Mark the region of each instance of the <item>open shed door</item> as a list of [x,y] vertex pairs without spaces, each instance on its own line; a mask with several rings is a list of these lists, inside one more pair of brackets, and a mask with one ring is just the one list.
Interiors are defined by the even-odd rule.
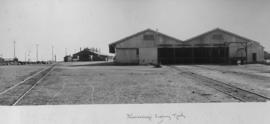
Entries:
[[228,63],[228,47],[190,47],[188,48],[158,48],[158,61],[162,64],[224,64]]

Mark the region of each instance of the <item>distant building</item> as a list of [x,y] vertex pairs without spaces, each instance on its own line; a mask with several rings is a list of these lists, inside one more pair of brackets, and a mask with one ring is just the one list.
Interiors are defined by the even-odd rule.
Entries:
[[68,55],[64,57],[64,62],[71,62],[72,60],[72,56]]
[[270,60],[270,53],[269,53],[266,51],[264,51],[264,56],[265,60]]
[[165,64],[233,64],[239,61],[246,63],[253,63],[264,62],[264,47],[258,42],[221,29],[217,28],[207,32],[194,37],[185,41],[182,41],[172,37],[156,31],[149,29],[142,31],[122,39],[113,43],[109,44],[109,53],[115,53],[115,62],[125,64],[154,64],[158,63]]
[[0,56],[0,65],[15,65],[19,63],[19,62],[18,58],[1,58]]
[[266,51],[264,51],[264,58],[267,64],[268,63],[269,65],[270,61],[270,53]]
[[0,63],[4,62],[4,58],[1,58],[0,56]]
[[84,49],[72,55],[74,56],[70,57],[72,56],[65,56],[64,59],[65,62],[74,61],[107,61],[109,57],[110,56],[104,55],[102,54],[97,52],[94,50],[87,48]]

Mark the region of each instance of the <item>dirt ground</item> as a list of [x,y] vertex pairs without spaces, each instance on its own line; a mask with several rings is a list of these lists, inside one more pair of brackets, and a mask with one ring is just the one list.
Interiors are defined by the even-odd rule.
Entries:
[[203,75],[207,77],[211,77],[213,79],[231,84],[253,92],[261,94],[265,96],[270,97],[270,66],[263,65],[257,64],[248,64],[250,65],[230,66],[225,66],[209,65],[205,65],[185,66],[176,66],[179,68],[183,68],[190,71]]
[[198,82],[185,77],[181,77],[178,72],[167,67],[158,68],[154,68],[151,66],[125,66],[101,65],[93,63],[91,64],[86,62],[84,63],[63,63],[59,65],[35,88],[18,104],[25,105],[31,105],[36,104],[40,105],[49,104],[114,104],[137,103],[172,103],[195,102],[236,102],[236,100],[211,88],[203,86]]
[[[162,68],[155,68],[152,66],[119,66],[106,63],[104,64],[97,62],[77,62],[75,63],[60,63],[33,89],[17,104],[20,105],[52,105],[67,104],[124,104],[128,103],[132,104],[151,103],[188,103],[221,102],[238,102],[238,100],[212,88],[204,85],[200,81],[181,75],[178,71],[167,66],[163,66]],[[261,65],[229,66],[207,65],[180,65],[176,68],[187,70],[218,80],[233,84],[240,87],[268,96],[270,93],[270,76],[268,76],[270,70],[269,66]],[[22,80],[32,73],[33,73],[45,67],[41,66],[32,66],[12,67],[0,67],[1,86],[7,87],[12,82],[14,83]],[[15,75],[13,78],[10,74]]]
[[0,92],[1,92],[6,89],[17,83],[22,81],[29,76],[39,71],[40,71],[48,66],[49,65],[19,65],[21,66],[15,65],[10,65],[8,66],[0,66]]

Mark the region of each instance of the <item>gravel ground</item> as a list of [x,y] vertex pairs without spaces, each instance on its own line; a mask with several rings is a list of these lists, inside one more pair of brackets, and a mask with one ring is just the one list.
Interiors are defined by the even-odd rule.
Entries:
[[[270,97],[270,77],[268,77],[264,75],[260,75],[258,74],[262,71],[257,71],[261,69],[261,70],[265,71],[270,68],[269,67],[265,65],[254,65],[254,67],[251,65],[247,65],[245,69],[244,66],[225,66],[205,65],[201,65],[199,66],[177,66],[178,68],[182,68],[186,70],[190,71],[194,73],[200,74],[204,76],[209,77],[213,79],[225,82],[248,90]],[[266,66],[262,70],[263,67],[261,66]],[[212,67],[215,70],[211,70]],[[238,71],[239,72],[241,73],[239,75]]]
[[12,86],[17,83],[18,83],[22,81],[29,76],[39,71],[48,66],[49,65],[19,65],[21,66],[15,65],[12,65],[8,66],[0,66],[0,92]]
[[164,66],[161,68],[154,68],[151,66],[118,66],[94,63],[85,62],[81,63],[63,63],[55,67],[53,71],[36,87],[18,103],[21,105],[33,105],[56,104],[104,104],[147,103],[162,103],[205,102],[236,102],[238,101],[226,95],[211,88],[204,86],[200,82],[180,75],[179,72],[168,67]]
[[239,72],[250,74],[258,76],[270,77],[270,67],[269,65],[255,64],[249,64],[245,65],[233,66],[229,65],[224,66],[212,65],[201,65],[199,66],[210,68],[216,69],[224,71],[228,71]]

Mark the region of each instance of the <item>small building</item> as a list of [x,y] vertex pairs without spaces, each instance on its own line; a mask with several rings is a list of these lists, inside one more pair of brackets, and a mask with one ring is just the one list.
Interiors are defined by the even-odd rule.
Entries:
[[264,51],[264,58],[267,64],[269,64],[270,62],[270,53],[266,51]]
[[19,62],[18,58],[0,58],[0,64],[3,65],[15,65],[19,64]]
[[4,58],[1,58],[0,56],[0,65],[4,64]]
[[234,64],[238,61],[241,61],[243,63],[253,63],[264,62],[264,47],[258,42],[244,37],[219,28],[215,29],[207,32],[189,39],[185,41],[182,41],[172,37],[153,30],[149,29],[143,31],[127,37],[118,41],[109,44],[110,53],[115,53],[115,62],[119,63],[132,64],[146,64],[150,63],[173,64]]
[[4,58],[0,57],[0,62],[4,62]]
[[87,48],[83,49],[84,50],[78,52],[74,54],[73,53],[72,60],[73,61],[106,61],[107,59],[107,55],[103,55],[97,52],[93,51],[88,48]]
[[64,62],[71,62],[72,60],[72,56],[70,55],[68,55],[64,57]]

